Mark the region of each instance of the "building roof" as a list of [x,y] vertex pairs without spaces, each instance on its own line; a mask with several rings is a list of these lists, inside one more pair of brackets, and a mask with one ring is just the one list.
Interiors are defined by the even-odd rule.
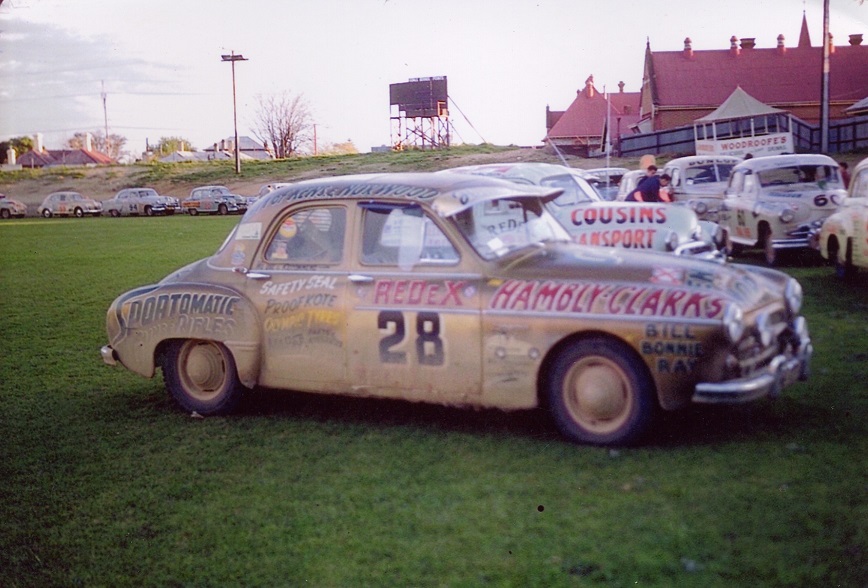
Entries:
[[40,152],[34,151],[29,151],[22,154],[18,159],[18,163],[24,167],[35,167],[88,165],[107,164],[114,163],[113,159],[107,155],[100,152],[81,149],[64,149],[62,150],[44,150]]
[[[822,48],[806,46],[791,48],[783,46],[783,37],[779,35],[777,48],[755,48],[753,39],[742,39],[741,47],[737,45],[738,39],[731,38],[731,49],[694,51],[689,48],[689,38],[683,51],[647,52],[653,77],[652,82],[653,101],[660,107],[675,106],[693,106],[718,107],[738,86],[766,105],[790,105],[804,103],[819,103],[821,96]],[[858,45],[836,46],[830,56],[829,95],[830,101],[854,102],[868,95],[868,46]]]
[[713,112],[703,117],[696,119],[696,122],[703,122],[722,121],[771,114],[775,114],[784,112],[783,110],[771,107],[761,102],[750,95],[738,86],[723,103]]
[[613,126],[617,125],[616,120],[620,119],[621,129],[626,130],[639,119],[640,92],[623,92],[623,85],[618,93],[608,93],[608,102],[606,95],[599,92],[593,83],[593,75],[586,80],[584,88],[580,89],[571,105],[563,113],[549,112],[549,120],[554,124],[548,131],[548,139],[600,138],[603,134],[608,115]]

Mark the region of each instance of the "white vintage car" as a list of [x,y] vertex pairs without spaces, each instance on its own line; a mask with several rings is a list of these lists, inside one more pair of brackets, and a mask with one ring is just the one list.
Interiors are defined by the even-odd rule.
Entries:
[[837,275],[843,278],[855,273],[857,268],[868,268],[868,159],[864,159],[855,167],[850,184],[848,196],[841,205],[838,210],[824,221],[820,230],[817,244],[821,255],[835,265]]
[[182,209],[192,216],[204,213],[224,215],[231,214],[243,214],[247,209],[247,199],[232,192],[225,186],[202,186],[193,189],[188,197],[181,202]]
[[38,214],[46,218],[50,218],[55,215],[62,216],[74,216],[80,218],[88,215],[93,216],[100,216],[102,213],[102,204],[94,199],[83,196],[80,193],[71,191],[59,191],[51,194],[44,199],[38,210]]
[[741,248],[762,248],[768,265],[776,265],[781,251],[808,248],[811,232],[819,228],[823,221],[834,212],[845,199],[846,194],[837,163],[829,156],[814,154],[795,154],[755,158],[744,161],[733,169],[721,208],[719,222],[725,233],[728,254],[737,254]]
[[0,218],[7,219],[14,217],[19,218],[26,216],[26,205],[20,201],[8,198],[5,194],[0,193]]
[[179,200],[173,197],[161,195],[155,190],[151,188],[127,188],[117,192],[115,196],[103,202],[103,211],[113,217],[142,215],[146,216],[163,215],[171,215],[180,210]]
[[585,172],[556,164],[523,162],[512,163],[488,164],[455,168],[447,171],[499,178],[519,183],[562,189],[564,193],[547,204],[548,209],[570,233],[576,242],[583,245],[664,251],[679,254],[701,255],[713,259],[722,259],[711,233],[706,234],[695,213],[686,207],[678,207],[663,203],[605,202],[585,179]]
[[719,210],[733,168],[743,160],[738,157],[718,155],[708,156],[703,155],[682,157],[671,160],[664,167],[662,173],[670,176],[669,194],[674,202],[686,205],[695,211],[701,220],[717,222]]

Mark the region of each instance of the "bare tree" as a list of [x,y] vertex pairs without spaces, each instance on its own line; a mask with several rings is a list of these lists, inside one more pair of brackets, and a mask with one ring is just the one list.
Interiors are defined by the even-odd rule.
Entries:
[[276,158],[287,158],[296,155],[302,145],[310,141],[310,132],[313,125],[309,106],[302,94],[295,94],[285,91],[279,94],[269,96],[257,95],[257,101],[258,105],[255,114],[253,133],[267,148],[272,148]]

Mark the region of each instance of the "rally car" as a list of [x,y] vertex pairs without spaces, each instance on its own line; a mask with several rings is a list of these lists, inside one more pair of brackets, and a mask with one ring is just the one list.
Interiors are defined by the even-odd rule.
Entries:
[[859,268],[868,268],[868,159],[863,159],[854,170],[849,188],[848,196],[841,205],[837,212],[828,217],[817,232],[815,244],[822,256],[834,264],[838,276],[843,278],[851,276]]
[[573,441],[606,445],[637,442],[653,427],[660,408],[672,410],[696,403],[732,403],[777,396],[785,387],[807,376],[812,347],[806,323],[800,315],[801,289],[797,281],[775,270],[718,264],[667,254],[577,245],[545,205],[563,194],[561,188],[524,185],[454,172],[348,176],[299,182],[262,196],[237,224],[214,255],[177,270],[159,282],[121,294],[107,310],[108,343],[101,351],[104,360],[150,378],[161,367],[166,388],[183,409],[205,416],[229,412],[249,388],[395,398],[449,405],[514,409],[547,406],[562,434]]

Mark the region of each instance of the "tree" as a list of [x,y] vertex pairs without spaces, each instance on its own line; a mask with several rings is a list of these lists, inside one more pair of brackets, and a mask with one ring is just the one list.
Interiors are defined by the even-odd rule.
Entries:
[[[115,134],[108,134],[108,142],[102,131],[98,130],[90,133],[91,137],[91,149],[105,154],[114,159],[118,159],[127,140],[125,137]],[[87,142],[86,137],[88,133],[82,132],[76,132],[67,142],[68,147],[72,149],[85,149]]]
[[10,139],[7,141],[0,142],[0,163],[7,163],[7,152],[10,147],[14,149],[16,154],[16,157],[27,151],[33,150],[34,146],[34,142],[32,138],[27,136],[21,136]]
[[311,142],[310,132],[313,126],[309,105],[302,94],[295,94],[285,91],[279,94],[268,96],[258,95],[256,99],[258,104],[255,114],[253,133],[267,148],[271,147],[276,157],[280,159],[296,155],[302,145]]
[[346,142],[332,143],[319,146],[316,152],[320,155],[345,155],[358,154],[358,151],[353,142],[349,138]]
[[176,151],[195,151],[195,149],[190,141],[182,137],[170,136],[172,137],[161,137],[156,144],[149,145],[151,151],[163,155],[172,153]]

